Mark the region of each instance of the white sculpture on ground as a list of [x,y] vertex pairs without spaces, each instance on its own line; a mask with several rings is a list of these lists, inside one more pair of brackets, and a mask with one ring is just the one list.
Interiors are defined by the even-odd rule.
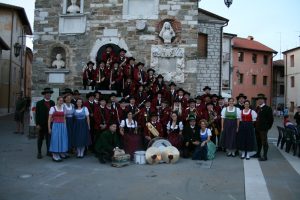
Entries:
[[80,12],[80,7],[76,5],[76,0],[71,0],[71,5],[67,8],[67,12],[70,13],[75,14]]
[[159,35],[163,40],[164,44],[170,44],[172,39],[173,38],[175,37],[175,33],[172,27],[170,22],[164,22],[164,23]]
[[65,63],[62,59],[62,55],[61,54],[57,54],[56,57],[56,61],[55,59],[52,63],[52,67],[56,67],[58,69],[65,68]]

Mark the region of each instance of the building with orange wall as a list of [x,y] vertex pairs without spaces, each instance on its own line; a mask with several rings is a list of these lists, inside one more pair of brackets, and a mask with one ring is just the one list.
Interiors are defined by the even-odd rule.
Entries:
[[272,98],[272,72],[273,58],[277,53],[276,51],[266,46],[259,42],[254,40],[254,39],[251,35],[247,38],[243,38],[237,37],[233,38],[233,62],[232,77],[233,85],[232,96],[235,97],[240,93],[244,93],[248,98],[254,106],[256,103],[255,98],[258,93],[262,93],[266,95],[267,99],[267,104],[271,106]]

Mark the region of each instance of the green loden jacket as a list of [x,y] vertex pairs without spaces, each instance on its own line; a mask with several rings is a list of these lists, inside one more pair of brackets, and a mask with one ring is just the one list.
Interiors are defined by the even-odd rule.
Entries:
[[101,134],[98,138],[95,145],[95,149],[97,153],[112,152],[115,147],[120,147],[120,138],[118,133],[113,133],[109,130],[107,130],[102,133]]

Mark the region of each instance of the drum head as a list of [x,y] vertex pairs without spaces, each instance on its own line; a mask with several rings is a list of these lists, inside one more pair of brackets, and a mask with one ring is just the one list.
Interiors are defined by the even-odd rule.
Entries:
[[166,147],[162,153],[162,158],[165,163],[175,163],[179,160],[180,154],[180,153],[176,147],[172,146],[167,146],[169,147]]
[[152,164],[158,164],[160,162],[161,158],[161,154],[159,149],[155,147],[151,147],[149,148],[148,148],[145,155],[147,163]]
[[148,148],[151,147],[156,147],[160,149],[170,146],[172,146],[170,142],[169,141],[165,139],[160,137],[157,137],[153,139],[149,142],[148,147]]

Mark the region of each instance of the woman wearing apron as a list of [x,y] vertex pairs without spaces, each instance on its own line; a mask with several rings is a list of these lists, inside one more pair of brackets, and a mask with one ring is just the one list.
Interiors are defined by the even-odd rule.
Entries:
[[222,117],[221,124],[221,133],[222,131],[221,140],[221,146],[227,149],[227,154],[228,158],[230,156],[235,157],[235,152],[237,147],[236,142],[237,133],[239,128],[240,119],[241,113],[240,109],[234,106],[234,99],[229,97],[228,102],[228,107],[223,108],[221,114],[221,119]]
[[168,122],[167,127],[168,139],[172,145],[173,146],[174,146],[180,151],[182,147],[183,139],[182,132],[183,128],[183,124],[181,120],[180,122],[178,118],[177,112],[172,112],[171,116],[171,120]]
[[201,128],[200,131],[195,133],[195,134],[199,134],[199,136],[195,135],[193,143],[196,147],[195,151],[193,154],[192,159],[195,160],[207,160],[208,149],[207,145],[211,138],[212,134],[211,130],[207,128],[208,124],[208,123],[205,119],[201,119],[203,120],[200,120],[200,124]]
[[62,161],[62,158],[66,158],[66,153],[68,150],[68,139],[66,123],[65,114],[63,106],[63,97],[58,97],[56,106],[51,107],[49,112],[48,125],[49,134],[51,134],[50,148],[49,151],[52,152],[52,157],[53,161],[58,162]]
[[140,149],[141,149],[142,145],[141,139],[142,139],[140,134],[138,134],[138,127],[137,122],[133,119],[133,115],[131,111],[130,110],[127,114],[127,118],[126,119],[121,121],[120,128],[120,133],[122,137],[123,141],[123,144],[125,152],[131,155],[131,159],[133,159],[134,153],[136,151]]

